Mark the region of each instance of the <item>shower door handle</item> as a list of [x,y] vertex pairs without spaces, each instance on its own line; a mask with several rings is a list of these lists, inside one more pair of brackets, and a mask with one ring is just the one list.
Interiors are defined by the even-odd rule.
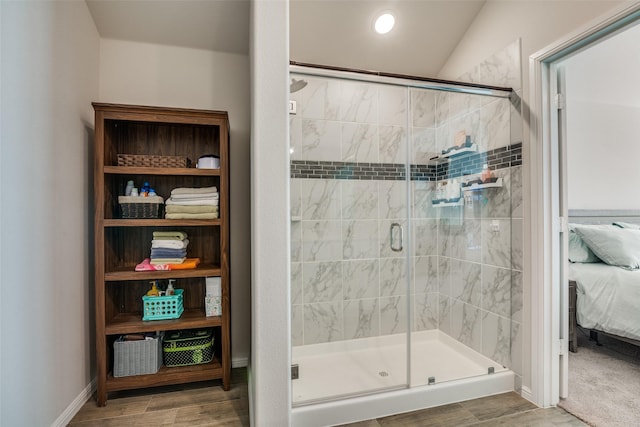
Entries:
[[[403,250],[403,227],[398,223],[392,223],[390,227],[390,246],[391,250],[395,252],[399,252]],[[394,246],[394,229],[399,230],[399,246]]]

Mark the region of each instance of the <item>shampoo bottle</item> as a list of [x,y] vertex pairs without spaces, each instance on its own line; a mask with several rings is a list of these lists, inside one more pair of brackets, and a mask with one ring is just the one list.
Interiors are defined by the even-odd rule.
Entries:
[[127,183],[125,190],[125,196],[131,196],[132,189],[134,188],[134,184],[133,180],[129,180]]
[[159,294],[160,294],[155,281],[151,281],[152,286],[150,290],[145,294],[148,296],[159,296]]
[[487,164],[484,164],[483,167],[481,174],[481,178],[483,182],[490,182],[488,181],[492,178],[492,174],[490,169],[489,169]]
[[173,284],[175,281],[175,279],[169,279],[169,282],[165,292],[166,297],[167,296],[174,295],[175,293],[175,289]]

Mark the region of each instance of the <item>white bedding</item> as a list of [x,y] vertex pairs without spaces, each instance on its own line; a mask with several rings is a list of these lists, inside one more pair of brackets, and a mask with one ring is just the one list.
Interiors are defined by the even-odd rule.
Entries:
[[577,321],[580,326],[590,329],[594,329],[624,337],[640,340],[640,270],[631,271],[603,263],[569,263],[569,280],[576,280],[577,298]]

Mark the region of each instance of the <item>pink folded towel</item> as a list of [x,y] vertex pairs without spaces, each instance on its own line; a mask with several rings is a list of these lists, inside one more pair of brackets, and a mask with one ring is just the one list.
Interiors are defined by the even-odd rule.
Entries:
[[135,271],[147,271],[166,270],[170,270],[170,268],[168,264],[164,264],[152,265],[151,262],[150,258],[145,258],[144,260],[135,267]]

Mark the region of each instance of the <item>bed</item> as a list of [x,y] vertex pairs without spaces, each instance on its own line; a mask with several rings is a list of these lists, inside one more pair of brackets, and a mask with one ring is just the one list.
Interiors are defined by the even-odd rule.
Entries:
[[569,242],[569,260],[570,326],[569,349],[573,352],[577,351],[577,325],[588,330],[591,338],[597,341],[599,333],[640,346],[640,211],[570,211]]

